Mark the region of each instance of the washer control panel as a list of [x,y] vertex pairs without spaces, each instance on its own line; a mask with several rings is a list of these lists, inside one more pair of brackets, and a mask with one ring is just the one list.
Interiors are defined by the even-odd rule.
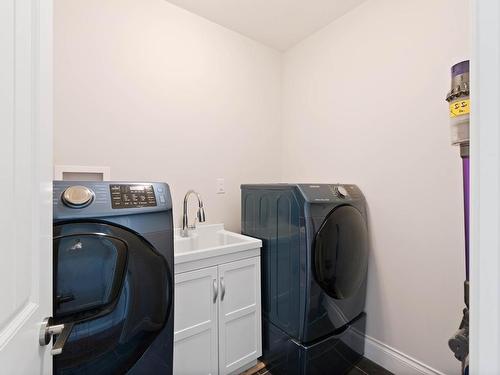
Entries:
[[157,206],[157,202],[153,185],[145,184],[110,184],[111,204],[113,209],[131,208],[152,207]]

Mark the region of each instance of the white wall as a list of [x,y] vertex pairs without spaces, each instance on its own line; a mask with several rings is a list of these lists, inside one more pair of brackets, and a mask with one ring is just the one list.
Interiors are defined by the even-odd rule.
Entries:
[[[281,60],[280,53],[174,6],[163,0],[55,0],[54,56],[55,102],[55,164],[82,165],[106,165],[111,167],[111,178],[118,180],[155,180],[168,182],[172,189],[176,221],[180,222],[183,195],[188,189],[195,188],[204,198],[208,223],[225,222],[230,229],[240,230],[240,186],[242,182],[271,181],[279,179],[279,155]],[[227,194],[215,195],[217,177],[225,178]]]
[[449,69],[452,64],[469,56],[468,0],[424,0],[420,1],[370,0],[288,51],[284,56],[283,143],[283,179],[293,181],[357,183],[365,194],[369,205],[372,242],[367,304],[368,322],[368,335],[440,371],[450,374],[459,374],[459,364],[447,347],[447,340],[457,328],[463,304],[462,285],[464,276],[461,171],[459,150],[450,146],[447,104],[443,100],[450,86]]

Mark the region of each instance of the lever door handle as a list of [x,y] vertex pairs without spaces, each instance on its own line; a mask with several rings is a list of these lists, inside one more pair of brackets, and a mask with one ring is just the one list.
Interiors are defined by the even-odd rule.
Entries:
[[74,323],[71,322],[62,324],[52,325],[52,318],[45,318],[41,325],[39,337],[39,342],[40,346],[45,346],[49,344],[52,337],[57,335],[57,338],[51,350],[51,354],[55,356],[61,354],[74,326]]

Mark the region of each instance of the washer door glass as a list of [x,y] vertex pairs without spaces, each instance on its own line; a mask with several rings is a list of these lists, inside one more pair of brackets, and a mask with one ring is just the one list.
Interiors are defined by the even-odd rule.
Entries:
[[173,305],[173,294],[172,275],[166,260],[144,237],[121,226],[103,222],[89,222],[75,221],[54,225],[54,318],[56,323],[75,323],[62,353],[54,357],[54,375],[91,375],[126,374],[140,360],[156,339],[162,335]]
[[366,223],[362,215],[356,208],[347,205],[338,207],[331,211],[316,234],[314,246],[314,268],[317,281],[325,292],[334,299],[345,299],[354,295],[363,283],[366,274],[368,251],[368,239]]
[[82,234],[65,236],[54,240],[54,254],[57,258],[55,262],[55,315],[61,317],[70,314],[81,313],[92,310],[98,310],[111,303],[118,298],[125,271],[127,252],[127,246],[122,240],[108,235],[96,234]]

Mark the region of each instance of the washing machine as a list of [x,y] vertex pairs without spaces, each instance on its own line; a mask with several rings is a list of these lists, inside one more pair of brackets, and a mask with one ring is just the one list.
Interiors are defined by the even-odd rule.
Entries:
[[262,240],[261,264],[262,272],[263,360],[274,374],[300,375],[343,374],[350,370],[364,354],[364,337],[366,317],[364,310],[366,291],[368,256],[368,234],[365,198],[357,186],[348,184],[265,184],[261,185],[242,185],[242,233]]
[[73,328],[60,353],[53,357],[54,375],[172,374],[173,348],[173,274],[173,235],[172,204],[168,185],[164,183],[144,182],[103,182],[55,181],[53,185],[53,314],[54,324],[64,324]]

